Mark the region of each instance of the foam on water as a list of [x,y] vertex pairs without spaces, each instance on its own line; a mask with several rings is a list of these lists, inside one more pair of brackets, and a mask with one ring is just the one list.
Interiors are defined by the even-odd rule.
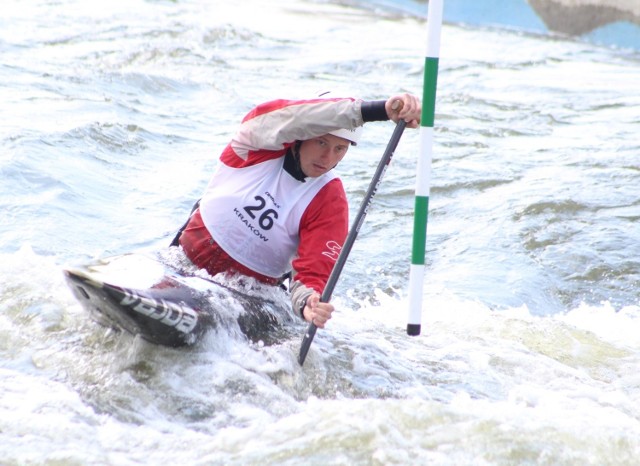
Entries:
[[530,314],[525,307],[496,311],[478,302],[461,300],[443,290],[426,297],[422,336],[411,338],[404,333],[406,300],[376,291],[376,304],[363,303],[357,313],[341,306],[345,300],[336,299],[339,309],[327,329],[318,333],[302,372],[297,365],[298,333],[274,346],[253,345],[224,333],[211,335],[193,351],[163,349],[99,327],[82,312],[66,290],[56,262],[24,248],[17,254],[3,256],[0,274],[6,284],[2,298],[2,368],[0,376],[3,392],[2,412],[3,454],[15,462],[32,461],[123,462],[173,460],[252,464],[271,460],[293,465],[302,456],[312,464],[358,464],[373,459],[376,464],[397,464],[421,458],[437,464],[476,461],[488,464],[507,458],[516,462],[629,464],[639,451],[640,419],[637,368],[640,324],[638,307],[582,306],[561,315],[541,317]]

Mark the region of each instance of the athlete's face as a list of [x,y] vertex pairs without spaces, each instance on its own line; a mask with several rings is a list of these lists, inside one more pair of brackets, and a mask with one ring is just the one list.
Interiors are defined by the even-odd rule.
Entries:
[[300,159],[300,166],[305,175],[309,177],[318,177],[327,172],[337,165],[345,155],[351,142],[346,139],[326,133],[326,135],[303,141],[299,149]]

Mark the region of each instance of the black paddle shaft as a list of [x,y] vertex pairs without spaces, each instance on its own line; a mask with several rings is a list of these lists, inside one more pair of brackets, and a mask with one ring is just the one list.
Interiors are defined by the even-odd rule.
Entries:
[[[376,192],[380,182],[392,158],[406,125],[405,120],[400,120],[397,124],[394,130],[364,197],[357,215],[352,224],[351,228],[328,280],[320,299],[321,302],[329,302],[336,284],[361,227],[365,218],[373,197]],[[303,365],[317,329],[316,325],[312,321],[309,325],[302,341],[298,359],[299,365]]]

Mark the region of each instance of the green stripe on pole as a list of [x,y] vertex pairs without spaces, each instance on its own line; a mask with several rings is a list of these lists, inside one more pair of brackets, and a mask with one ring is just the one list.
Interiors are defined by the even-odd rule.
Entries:
[[435,113],[435,101],[437,85],[437,81],[439,62],[439,58],[430,57],[426,57],[425,62],[423,93],[423,104],[421,122],[421,126],[434,127]]
[[417,265],[425,265],[426,245],[426,231],[428,219],[428,215],[429,197],[420,196],[416,196],[415,201],[414,230],[412,253],[412,264]]
[[442,21],[443,5],[443,0],[429,0],[428,7],[427,32],[427,44],[424,71],[423,96],[423,105],[421,117],[420,142],[420,151],[417,170],[413,241],[412,250],[412,262],[410,270],[409,297],[409,315],[407,327],[407,335],[419,335],[421,330],[422,296],[422,289],[424,278],[429,199],[433,140],[434,136],[435,105],[439,62],[440,34]]

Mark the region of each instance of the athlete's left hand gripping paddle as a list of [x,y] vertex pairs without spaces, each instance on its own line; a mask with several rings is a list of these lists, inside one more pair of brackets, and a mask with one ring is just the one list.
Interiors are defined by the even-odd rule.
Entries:
[[[320,299],[321,302],[329,302],[333,291],[363,222],[372,199],[376,192],[379,184],[392,158],[399,141],[406,126],[405,120],[399,120],[390,139],[362,202],[358,213],[353,222],[347,238],[331,273]],[[312,322],[309,325],[302,341],[298,359],[299,365],[303,365],[318,327]]]

